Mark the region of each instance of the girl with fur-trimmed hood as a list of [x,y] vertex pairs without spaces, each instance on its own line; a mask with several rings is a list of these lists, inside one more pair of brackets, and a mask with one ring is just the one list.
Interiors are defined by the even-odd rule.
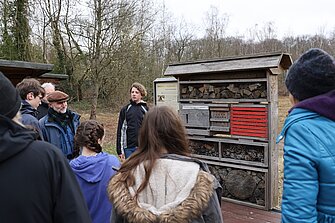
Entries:
[[153,108],[145,115],[139,135],[139,147],[133,155],[123,163],[117,174],[113,177],[109,183],[108,190],[109,197],[113,205],[113,212],[111,218],[112,223],[120,222],[125,223],[131,222],[142,223],[178,222],[179,223],[218,223],[223,222],[219,201],[222,189],[215,177],[209,173],[206,165],[200,161],[192,158],[190,156],[186,131],[178,114],[170,108],[165,106]]

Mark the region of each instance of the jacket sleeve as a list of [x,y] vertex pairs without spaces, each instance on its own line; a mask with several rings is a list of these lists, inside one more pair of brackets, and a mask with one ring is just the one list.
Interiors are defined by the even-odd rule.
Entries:
[[317,170],[318,166],[318,154],[319,146],[313,134],[305,125],[297,123],[292,125],[286,132],[284,148],[284,180],[282,204],[282,222],[293,222],[297,223],[308,222],[317,222],[317,212],[316,207],[318,191],[318,174]]
[[[209,202],[207,208],[204,210],[203,215],[204,222],[209,223],[222,223],[223,221],[223,220],[220,202],[219,201],[216,190],[214,190]],[[220,199],[221,201],[221,196]]]
[[87,205],[82,193],[79,185],[76,178],[71,169],[65,157],[61,153],[57,151],[55,159],[55,166],[53,169],[53,175],[55,188],[54,191],[54,211],[53,222],[64,223],[91,223],[92,221],[88,211]]
[[122,152],[121,149],[121,133],[122,127],[125,117],[125,112],[126,112],[125,108],[126,107],[122,108],[119,114],[118,124],[117,131],[116,148],[118,156],[119,154],[120,156]]
[[50,139],[48,138],[48,134],[47,134],[44,122],[45,119],[43,118],[39,120],[39,125],[41,133],[42,136],[44,141],[50,142]]

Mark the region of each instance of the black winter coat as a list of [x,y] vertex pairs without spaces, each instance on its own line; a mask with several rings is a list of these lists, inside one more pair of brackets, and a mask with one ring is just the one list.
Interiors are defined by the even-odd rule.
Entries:
[[26,129],[9,119],[0,115],[0,177],[1,181],[0,186],[0,222],[21,223],[80,223],[91,223],[91,221],[86,204],[76,179],[67,161],[59,149],[48,143],[35,140],[36,133]]
[[144,115],[148,110],[147,104],[143,101],[136,103],[130,100],[130,103],[122,108],[119,115],[118,125],[117,132],[117,139],[116,146],[118,155],[122,154],[121,149],[127,148],[138,147],[138,136],[139,130],[141,126]]

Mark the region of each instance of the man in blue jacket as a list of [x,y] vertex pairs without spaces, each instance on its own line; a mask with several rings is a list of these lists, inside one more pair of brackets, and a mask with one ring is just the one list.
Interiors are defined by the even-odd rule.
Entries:
[[46,96],[49,103],[49,107],[48,112],[46,116],[39,120],[40,125],[43,135],[44,139],[59,148],[67,158],[69,161],[73,158],[74,136],[77,128],[80,123],[80,116],[76,113],[68,109],[68,105],[67,103],[69,96],[65,93],[61,91],[55,91]]
[[284,181],[282,203],[282,222],[296,223],[331,222],[335,222],[335,113],[335,62],[334,58],[324,51],[320,49],[310,49],[301,56],[291,67],[288,72],[285,83],[290,94],[289,97],[293,105],[286,120],[282,131],[277,141],[285,137],[284,148]]

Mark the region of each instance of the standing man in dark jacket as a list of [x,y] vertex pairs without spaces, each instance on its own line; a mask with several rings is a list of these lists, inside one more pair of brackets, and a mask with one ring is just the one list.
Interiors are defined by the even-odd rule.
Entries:
[[47,95],[47,99],[49,103],[48,114],[38,121],[40,125],[43,135],[44,139],[59,148],[67,158],[69,160],[73,159],[74,137],[76,130],[80,123],[80,116],[76,113],[68,109],[68,105],[67,103],[69,96],[65,93],[61,91],[55,91]]
[[141,126],[144,114],[149,110],[146,103],[141,99],[146,96],[147,92],[145,88],[142,84],[134,82],[130,89],[130,103],[122,108],[119,115],[118,125],[117,132],[117,152],[121,159],[125,159],[129,157],[136,149],[138,145],[138,133]]
[[69,166],[68,162],[57,148],[50,144],[42,141],[35,141],[36,133],[27,129],[19,122],[20,116],[21,99],[18,92],[6,77],[0,71],[0,177],[1,181],[0,186],[0,222],[21,223],[91,223],[91,221],[86,204],[76,179]]
[[43,139],[42,133],[40,127],[37,117],[37,109],[41,103],[41,99],[44,97],[45,93],[44,89],[41,86],[39,81],[33,78],[26,78],[28,79],[23,79],[21,82],[16,85],[16,87],[18,90],[22,101],[22,105],[20,110],[21,114],[21,122],[25,125],[37,132],[39,133],[40,139]]

